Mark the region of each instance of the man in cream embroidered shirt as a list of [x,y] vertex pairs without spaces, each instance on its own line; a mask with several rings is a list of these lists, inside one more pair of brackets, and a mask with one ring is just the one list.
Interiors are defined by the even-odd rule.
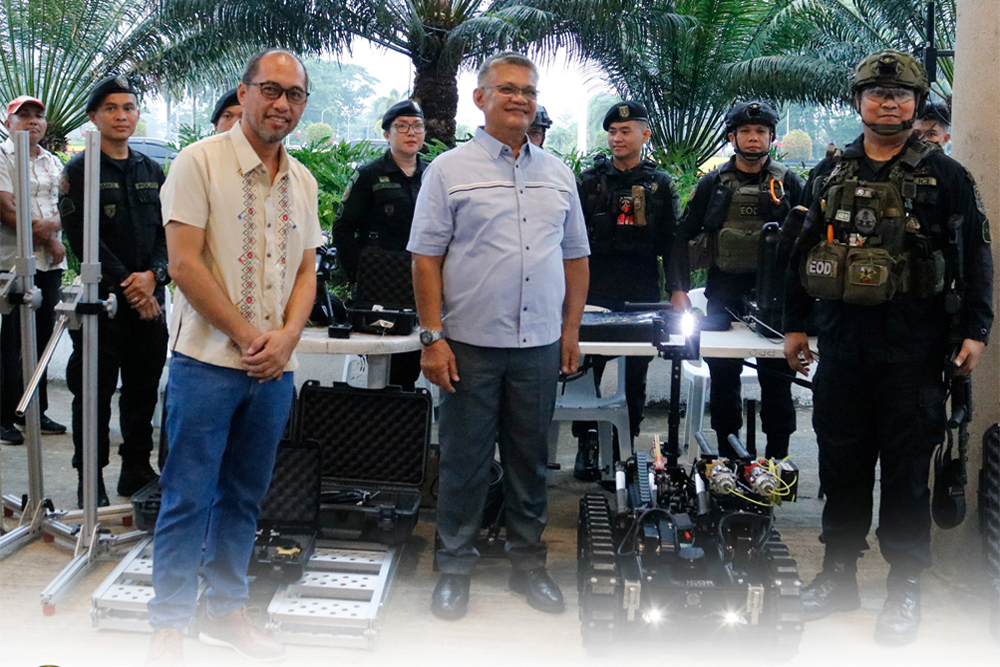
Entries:
[[[262,332],[278,329],[283,325],[283,315],[304,250],[324,244],[318,220],[316,180],[302,164],[282,153],[279,171],[272,185],[265,167],[246,138],[239,124],[228,132],[208,138],[175,158],[161,195],[163,217],[205,229],[205,264],[244,317]],[[188,302],[182,293],[176,290],[170,329],[170,349],[206,363],[240,369],[241,350],[230,338],[207,322]],[[298,361],[293,353],[285,370],[295,370]]]

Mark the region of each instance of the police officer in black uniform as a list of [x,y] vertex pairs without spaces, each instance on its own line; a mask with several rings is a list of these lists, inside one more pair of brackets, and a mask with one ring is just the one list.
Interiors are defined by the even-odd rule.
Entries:
[[[114,292],[119,305],[115,318],[99,317],[98,385],[98,469],[103,469],[109,462],[109,424],[111,416],[111,402],[121,373],[120,424],[123,442],[119,449],[123,464],[117,488],[119,495],[129,496],[158,477],[149,463],[152,446],[152,418],[156,406],[159,381],[166,356],[168,334],[163,313],[165,286],[169,281],[166,241],[161,219],[159,192],[164,176],[160,167],[149,158],[130,149],[127,143],[138,121],[137,92],[123,75],[102,80],[92,91],[85,110],[101,134],[100,185],[100,258],[102,278],[99,291],[102,300]],[[65,233],[76,256],[83,257],[84,155],[83,151],[70,160],[64,169],[60,200],[60,212]],[[72,407],[74,451],[73,464],[80,477],[77,500],[82,504],[82,332],[70,331],[75,346],[67,366],[67,383],[74,397]],[[98,477],[98,505],[109,505],[102,473]]]
[[[352,285],[357,283],[359,262],[364,248],[376,248],[404,253],[409,237],[415,203],[426,164],[418,155],[424,143],[425,127],[423,111],[414,100],[405,100],[394,105],[384,114],[381,125],[389,146],[383,156],[355,171],[348,184],[340,212],[333,226],[332,242],[337,248],[340,262]],[[390,383],[411,390],[420,373],[420,351],[392,355],[390,370]]]
[[950,129],[951,124],[950,111],[946,103],[940,102],[933,103],[928,102],[919,113],[914,123],[914,133],[925,142],[943,147],[951,140]]
[[[705,293],[708,300],[708,312],[724,318],[730,312],[741,317],[746,315],[746,300],[756,288],[761,230],[767,222],[781,222],[802,197],[803,180],[769,155],[779,117],[769,104],[758,100],[736,104],[726,115],[726,132],[735,154],[727,163],[701,178],[680,222],[674,249],[673,273],[667,275],[670,288],[687,291],[690,284],[689,242],[703,233],[711,256]],[[793,374],[784,359],[758,359],[762,429],[767,436],[766,456],[780,459],[787,456],[790,435],[796,428],[795,413],[790,390]],[[728,440],[729,434],[738,434],[743,424],[741,390],[742,359],[708,358],[711,380],[710,401],[712,428],[716,431],[720,456],[736,456]]]
[[[588,304],[621,311],[625,302],[659,302],[661,298],[659,267],[662,261],[665,270],[680,208],[679,195],[669,175],[659,170],[652,160],[642,158],[642,149],[651,136],[646,108],[638,102],[627,101],[614,104],[606,114],[602,127],[607,131],[611,159],[598,153],[594,166],[579,175],[577,181],[591,249]],[[626,358],[626,396],[632,438],[638,434],[645,402],[646,376],[651,357]],[[593,480],[598,478],[596,425],[588,422],[574,423],[574,433],[581,441],[573,474],[579,479]],[[607,357],[594,357],[595,382],[600,383]]]
[[529,141],[540,148],[544,146],[547,131],[553,124],[544,106],[539,105],[532,123],[529,127],[527,134]]
[[885,603],[876,623],[875,640],[894,646],[914,641],[920,621],[919,574],[931,564],[929,468],[933,449],[945,438],[946,369],[964,375],[975,369],[992,325],[992,269],[988,224],[971,176],[961,165],[917,138],[912,129],[915,112],[920,109],[929,88],[924,68],[909,55],[885,49],[868,56],[859,63],[852,81],[853,103],[863,122],[863,134],[839,155],[824,160],[813,170],[806,192],[813,199],[792,255],[786,289],[786,357],[793,368],[802,373],[813,359],[802,326],[811,311],[818,331],[821,360],[814,379],[814,425],[818,440],[820,480],[827,497],[822,519],[823,569],[802,593],[806,620],[860,607],[855,562],[868,545],[877,463],[881,493],[877,534],[883,556],[890,565]]
[[218,100],[213,110],[210,120],[214,127],[215,133],[221,133],[229,131],[233,126],[239,123],[242,117],[242,106],[239,101],[237,94],[237,89],[233,88],[225,92]]

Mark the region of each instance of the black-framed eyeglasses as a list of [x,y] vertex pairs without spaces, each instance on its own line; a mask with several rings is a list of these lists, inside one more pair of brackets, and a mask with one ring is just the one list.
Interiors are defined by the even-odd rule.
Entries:
[[425,124],[421,123],[394,123],[390,126],[395,129],[400,134],[409,134],[411,130],[416,134],[423,134],[426,130]]
[[483,89],[494,89],[503,96],[512,98],[520,94],[527,100],[537,100],[539,91],[533,87],[526,87],[522,88],[512,84],[501,84],[490,86],[484,86]]
[[244,84],[248,86],[258,86],[263,97],[269,100],[276,100],[280,98],[284,95],[289,103],[297,106],[305,104],[310,93],[302,88],[295,86],[289,88],[285,88],[279,84],[269,81],[262,82],[251,82]]

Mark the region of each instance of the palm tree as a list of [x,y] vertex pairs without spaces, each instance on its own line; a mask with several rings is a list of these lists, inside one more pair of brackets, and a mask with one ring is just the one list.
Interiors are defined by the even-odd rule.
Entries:
[[667,150],[671,162],[686,168],[692,168],[714,154],[725,140],[721,127],[725,113],[739,97],[760,96],[776,101],[830,101],[835,98],[828,89],[839,89],[839,81],[832,82],[814,77],[794,90],[773,89],[754,81],[744,69],[747,63],[772,62],[776,71],[789,80],[802,75],[803,53],[810,44],[811,28],[800,15],[793,12],[794,0],[676,0],[675,12],[689,20],[687,25],[672,24],[666,28],[669,37],[660,43],[647,43],[644,57],[637,62],[631,54],[611,50],[597,60],[608,73],[609,80],[622,97],[641,100],[650,112],[654,144]]
[[[921,59],[926,42],[925,18],[929,0],[799,0],[785,11],[793,15],[795,24],[806,27],[810,36],[805,47],[786,54],[755,57],[726,67],[725,72],[734,79],[742,82],[741,91],[750,90],[779,99],[799,102],[806,101],[827,102],[831,100],[847,101],[849,97],[849,80],[855,64],[868,54],[877,50],[889,48],[905,52]],[[936,0],[935,44],[938,49],[955,49],[956,0]],[[954,68],[954,57],[938,58],[938,77],[931,89],[941,97],[950,100]]]
[[414,64],[413,97],[423,104],[429,140],[436,139],[453,144],[458,97],[457,76],[461,67],[474,67],[501,49],[522,49],[529,54],[544,57],[564,48],[576,59],[591,57],[608,49],[634,54],[637,46],[662,39],[664,28],[678,22],[668,11],[670,0],[164,0],[165,14],[172,25],[208,31],[225,41],[263,47],[278,46],[300,53],[339,53],[349,50],[354,39],[364,39],[380,47],[408,56]]
[[46,104],[48,123],[46,146],[63,151],[67,134],[87,121],[85,106],[90,90],[97,81],[111,74],[129,73],[140,88],[148,90],[158,84],[210,77],[235,59],[220,57],[234,48],[225,44],[213,49],[202,48],[208,40],[196,31],[172,33],[172,41],[168,43],[158,12],[159,0],[0,0],[0,99],[7,101],[28,93]]
[[[921,59],[926,42],[926,16],[928,0],[810,0],[803,7],[803,17],[816,24],[816,47],[838,49],[847,56],[847,63],[851,65],[875,50],[889,48],[905,52]],[[940,49],[955,49],[956,0],[936,0],[935,46]],[[938,59],[939,76],[931,88],[941,97],[950,99],[954,70],[954,57]]]

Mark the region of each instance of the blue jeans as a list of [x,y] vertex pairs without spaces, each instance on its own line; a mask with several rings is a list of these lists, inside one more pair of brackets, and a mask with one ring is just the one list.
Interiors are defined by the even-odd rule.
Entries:
[[286,372],[281,379],[260,383],[244,371],[211,365],[175,353],[171,361],[167,394],[168,457],[160,481],[162,500],[155,531],[153,570],[154,598],[148,603],[153,629],[184,628],[196,612],[199,570],[202,566],[207,587],[204,593],[208,613],[216,618],[245,606],[248,598],[247,570],[255,536],[259,504],[269,487],[278,444],[288,419],[294,387],[292,372]]

